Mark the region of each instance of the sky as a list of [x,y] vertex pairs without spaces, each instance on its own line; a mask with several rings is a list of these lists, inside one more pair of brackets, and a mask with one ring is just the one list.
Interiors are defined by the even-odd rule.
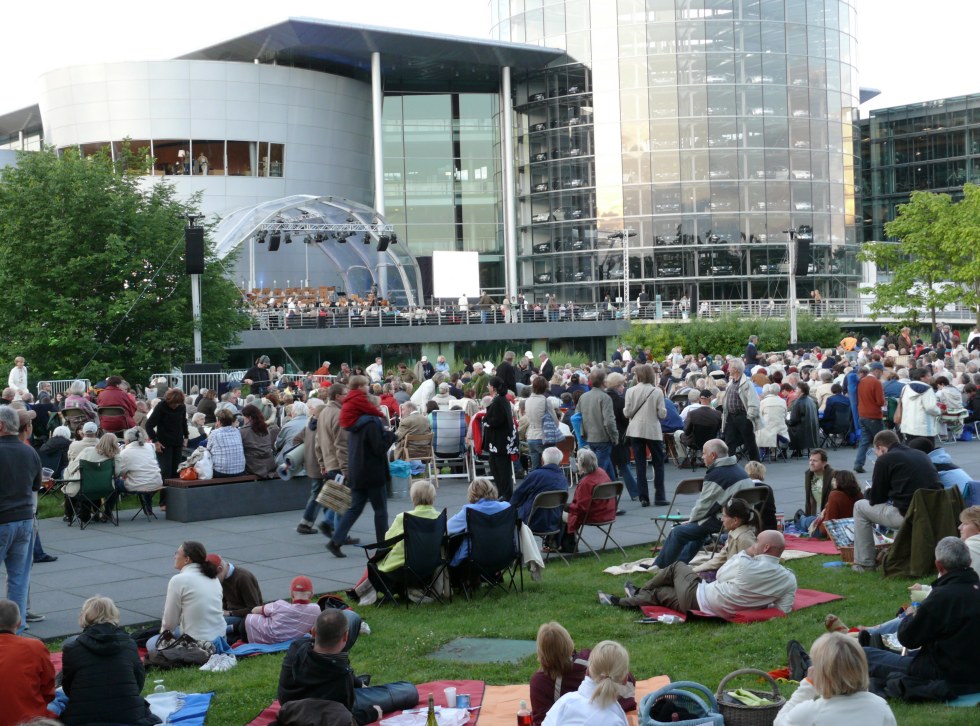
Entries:
[[[36,77],[51,69],[85,63],[172,58],[292,17],[306,17],[487,38],[490,19],[487,0],[359,0],[351,3],[334,0],[280,0],[276,2],[249,0],[169,0],[165,3],[112,0],[92,0],[86,3],[55,0],[40,7],[28,2],[15,2],[3,10],[4,42],[0,44],[0,114],[36,103]],[[872,109],[980,92],[980,78],[970,71],[975,67],[975,28],[980,17],[980,0],[853,0],[857,3],[860,84],[881,90],[883,94],[861,107],[863,117]]]

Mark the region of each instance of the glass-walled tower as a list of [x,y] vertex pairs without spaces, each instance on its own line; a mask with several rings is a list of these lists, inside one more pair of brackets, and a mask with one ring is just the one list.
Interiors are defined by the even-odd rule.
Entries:
[[567,56],[541,73],[522,78],[515,84],[521,272],[523,287],[539,296],[555,291],[561,299],[588,300],[622,296],[624,285],[633,300],[642,289],[667,301],[695,291],[701,300],[763,300],[786,297],[787,229],[813,235],[806,275],[797,281],[800,298],[816,287],[826,299],[854,295],[860,276],[855,258],[858,242],[855,215],[855,147],[858,99],[854,5],[847,0],[490,0],[494,38],[566,48]]

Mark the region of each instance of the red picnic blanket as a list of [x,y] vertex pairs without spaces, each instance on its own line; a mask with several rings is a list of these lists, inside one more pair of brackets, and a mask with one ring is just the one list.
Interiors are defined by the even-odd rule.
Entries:
[[[840,595],[802,588],[797,590],[792,611],[795,611],[844,598]],[[768,608],[743,611],[730,618],[720,618],[728,622],[741,623],[761,622],[786,615],[779,608]],[[671,609],[658,606],[642,606],[641,610],[645,616],[655,618],[660,615],[669,614],[675,615],[681,618],[682,622],[687,619],[685,615]],[[718,619],[719,616],[710,615],[698,610],[693,610],[687,615],[697,617]]]

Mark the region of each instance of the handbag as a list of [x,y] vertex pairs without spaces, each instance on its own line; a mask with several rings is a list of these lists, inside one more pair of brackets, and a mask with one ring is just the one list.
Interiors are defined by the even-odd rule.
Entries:
[[178,477],[182,480],[190,481],[198,479],[198,475],[195,468],[190,466],[181,470]]
[[350,508],[351,502],[351,491],[346,485],[335,479],[326,479],[316,498],[317,503],[324,507],[342,515]]
[[146,653],[144,664],[161,668],[171,668],[190,665],[199,666],[204,665],[215,652],[214,644],[209,641],[197,641],[185,633],[175,638],[170,631],[163,631],[158,640],[156,650]]
[[565,437],[562,434],[555,419],[546,402],[541,424],[542,432],[542,443],[546,446],[553,446],[563,441]]

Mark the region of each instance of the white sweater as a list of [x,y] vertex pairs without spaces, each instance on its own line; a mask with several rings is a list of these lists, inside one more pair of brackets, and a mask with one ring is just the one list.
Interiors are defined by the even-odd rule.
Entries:
[[225,635],[226,627],[222,607],[222,587],[218,578],[209,578],[202,574],[199,565],[190,562],[169,581],[161,626],[161,630],[178,628],[196,640],[211,641]]
[[829,699],[820,698],[809,679],[804,679],[789,701],[780,709],[773,726],[823,726],[830,723],[836,726],[898,726],[887,702],[875,694],[865,691],[845,696],[836,696]]
[[147,443],[141,445],[135,441],[126,445],[116,457],[116,474],[125,477],[125,487],[127,491],[136,492],[147,492],[159,490],[163,485],[161,471],[153,446]]

